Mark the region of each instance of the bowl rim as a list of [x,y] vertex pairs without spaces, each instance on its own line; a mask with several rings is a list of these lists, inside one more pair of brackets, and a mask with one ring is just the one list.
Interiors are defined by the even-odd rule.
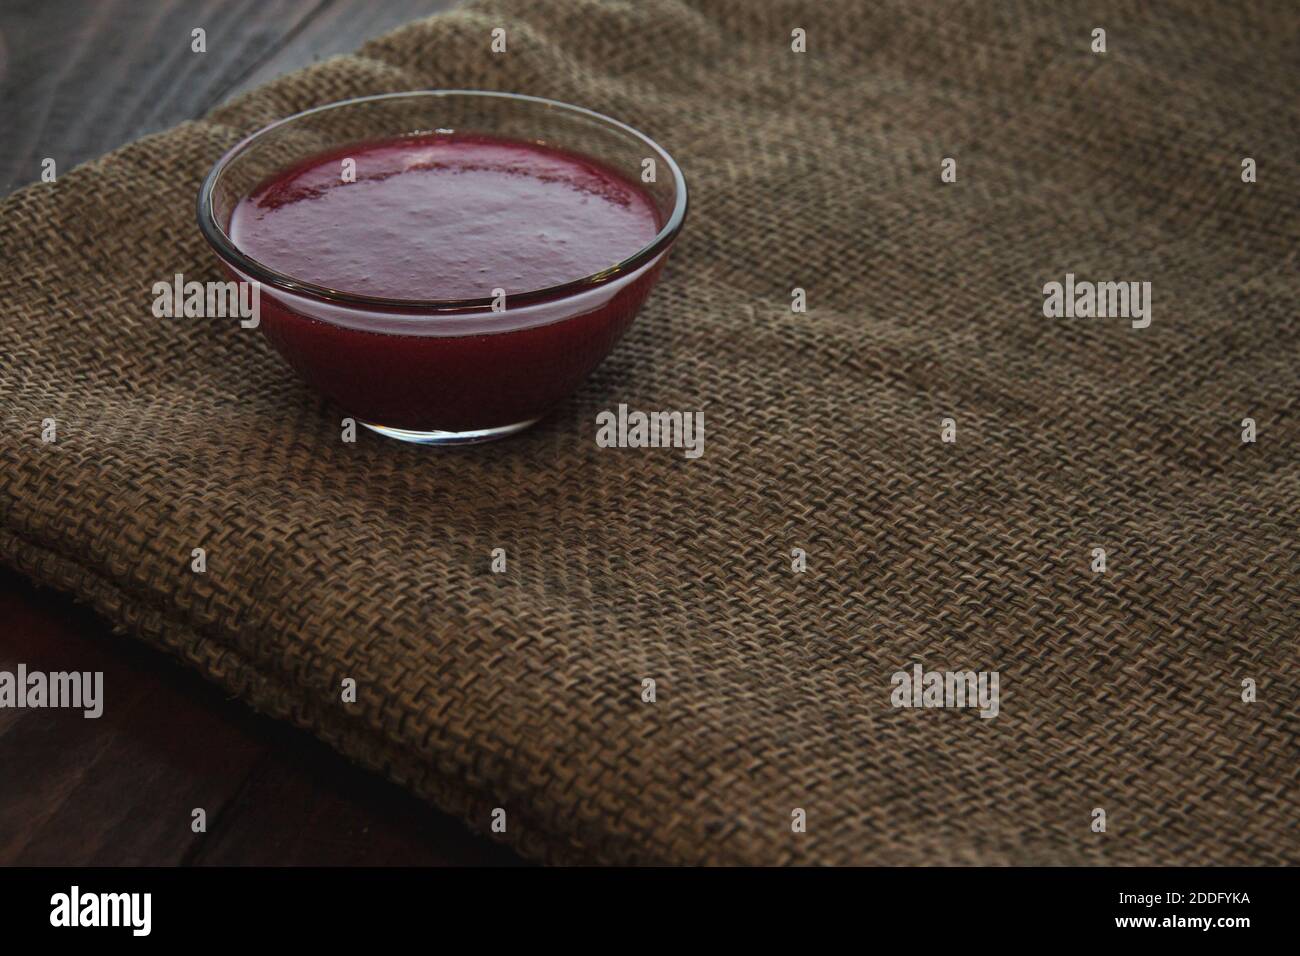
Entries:
[[603,285],[635,271],[656,258],[672,244],[684,224],[688,206],[688,193],[685,177],[671,154],[648,136],[625,123],[599,112],[557,100],[512,92],[460,89],[427,89],[370,95],[332,102],[287,116],[261,127],[235,144],[216,161],[201,185],[197,202],[198,225],[202,235],[224,261],[264,286],[341,305],[409,311],[475,311],[492,308],[492,296],[466,299],[424,299],[381,297],[333,289],[279,272],[240,251],[217,220],[213,206],[213,194],[217,181],[230,162],[267,133],[311,115],[360,103],[403,98],[464,96],[516,100],[576,114],[612,127],[641,141],[670,169],[676,183],[673,210],[653,239],[632,255],[591,275],[538,289],[508,295],[509,308],[568,297]]

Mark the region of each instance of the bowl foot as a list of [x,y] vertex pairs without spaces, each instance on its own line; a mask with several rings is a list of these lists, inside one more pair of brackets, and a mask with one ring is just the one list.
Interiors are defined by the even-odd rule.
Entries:
[[450,431],[415,431],[390,427],[366,422],[359,422],[375,433],[391,438],[412,443],[428,445],[457,445],[482,443],[504,438],[517,433],[533,425],[537,418],[516,423],[490,428],[456,432]]

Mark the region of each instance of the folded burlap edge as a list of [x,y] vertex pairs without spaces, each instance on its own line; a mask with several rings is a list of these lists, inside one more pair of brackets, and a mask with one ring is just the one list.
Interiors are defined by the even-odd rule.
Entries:
[[[474,823],[476,807],[491,807],[491,800],[462,781],[429,772],[430,768],[378,733],[314,705],[308,698],[296,699],[288,686],[249,662],[238,651],[215,643],[156,607],[130,595],[104,577],[50,549],[29,542],[0,525],[0,561],[37,584],[65,592],[113,623],[116,631],[129,632],[144,643],[198,669],[201,674],[261,714],[290,723],[305,730],[362,767],[404,787],[443,812],[462,818],[469,828],[487,837],[487,829]],[[571,841],[553,838],[541,827],[529,826],[525,807],[512,811],[523,825],[511,827],[502,839],[524,857],[541,862],[566,865],[593,862],[591,856]]]

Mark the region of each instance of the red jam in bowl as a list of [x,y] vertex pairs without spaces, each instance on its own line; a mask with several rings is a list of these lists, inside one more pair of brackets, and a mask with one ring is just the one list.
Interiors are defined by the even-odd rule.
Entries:
[[259,326],[290,365],[348,415],[386,435],[434,443],[482,440],[514,432],[534,422],[573,390],[600,363],[625,331],[657,278],[671,241],[644,255],[661,238],[667,215],[648,190],[631,177],[593,158],[549,145],[485,135],[436,132],[353,143],[300,158],[233,203],[223,234],[240,256],[222,256],[235,279],[255,279],[259,270],[291,281],[261,281]]
[[[488,139],[426,136],[363,144],[312,158],[279,175],[236,206],[228,232],[238,249],[274,270],[345,292],[405,300],[489,298],[498,287],[508,295],[550,287],[595,274],[636,253],[653,240],[661,225],[650,197],[637,185],[593,161],[535,144]],[[355,182],[342,179],[343,160],[352,160]]]

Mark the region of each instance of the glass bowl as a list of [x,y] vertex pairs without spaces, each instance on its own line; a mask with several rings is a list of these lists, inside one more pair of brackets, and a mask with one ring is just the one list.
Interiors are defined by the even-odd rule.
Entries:
[[[454,444],[495,439],[526,429],[577,387],[619,341],[651,289],[684,222],[687,206],[686,184],[675,160],[647,136],[620,122],[586,109],[538,97],[484,91],[436,90],[362,97],[302,112],[261,129],[226,152],[206,177],[198,198],[198,225],[233,280],[260,284],[258,325],[280,354],[310,384],[364,426],[393,438],[429,444]],[[305,277],[280,273],[241,251],[229,234],[235,206],[284,171],[322,155],[346,155],[348,147],[406,136],[481,136],[546,146],[599,164],[640,187],[650,198],[661,228],[639,251],[594,273],[544,288],[515,291],[497,298],[423,300],[362,295],[316,284]],[[347,241],[365,242],[363,228]],[[646,168],[654,169],[653,181],[643,181]]]

